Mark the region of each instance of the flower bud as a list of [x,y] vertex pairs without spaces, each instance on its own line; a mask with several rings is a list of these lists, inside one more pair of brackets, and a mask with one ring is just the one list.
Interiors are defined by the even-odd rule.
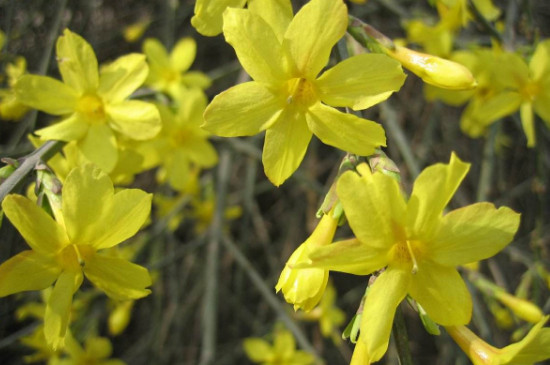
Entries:
[[337,226],[337,219],[333,218],[332,211],[322,217],[321,220],[309,238],[296,249],[287,262],[281,274],[276,287],[277,292],[282,290],[286,301],[294,305],[294,310],[301,309],[307,312],[313,309],[319,302],[325,290],[328,280],[328,270],[314,268],[298,269],[292,268],[293,264],[306,260],[310,252],[314,247],[327,245],[331,243]]
[[506,292],[502,291],[497,291],[499,292],[495,292],[495,298],[499,300],[503,304],[509,308],[515,315],[524,320],[531,323],[536,323],[540,321],[543,317],[543,313],[539,307],[533,303],[527,300],[516,297]]
[[395,49],[386,49],[388,55],[401,63],[406,68],[421,78],[424,82],[441,88],[453,90],[466,90],[475,88],[478,84],[471,72],[464,66],[458,63],[435,56],[411,50],[405,47],[395,46]]

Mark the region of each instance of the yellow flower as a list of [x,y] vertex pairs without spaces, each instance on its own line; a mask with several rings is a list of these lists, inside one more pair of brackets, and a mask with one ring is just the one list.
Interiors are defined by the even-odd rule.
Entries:
[[322,216],[321,220],[311,235],[291,255],[282,271],[276,287],[277,292],[282,290],[286,301],[294,305],[295,310],[301,309],[307,312],[311,310],[318,304],[322,297],[328,282],[328,271],[324,269],[313,268],[311,269],[293,269],[293,264],[306,259],[308,255],[315,247],[327,245],[331,243],[339,221],[332,216],[332,211]]
[[280,328],[275,330],[273,347],[266,341],[260,338],[248,338],[244,340],[243,346],[246,354],[253,362],[265,365],[306,365],[314,363],[314,356],[302,350],[296,350],[295,345],[295,341],[292,333],[285,329]]
[[384,100],[401,87],[405,77],[398,63],[382,54],[361,54],[345,60],[318,76],[328,62],[332,47],[345,34],[348,22],[347,9],[342,1],[326,0],[312,0],[302,7],[293,19],[284,11],[270,11],[259,7],[248,10],[229,8],[225,11],[223,28],[226,41],[233,46],[242,65],[254,81],[243,83],[227,90],[216,96],[205,111],[205,129],[220,136],[228,137],[253,135],[266,130],[262,159],[266,176],[278,187],[297,169],[303,158],[312,135],[316,135],[322,142],[359,155],[373,154],[375,148],[385,144],[384,130],[379,124],[339,111],[332,107],[350,107],[356,110],[365,109]]
[[209,168],[215,165],[218,160],[217,152],[207,139],[209,134],[199,127],[203,120],[202,115],[207,103],[206,97],[201,90],[190,90],[181,95],[180,103],[176,115],[167,107],[163,105],[158,106],[163,124],[163,128],[160,135],[152,142],[157,146],[156,151],[157,159],[161,165],[158,176],[161,182],[167,181],[174,189],[180,191],[184,190],[190,178],[192,170],[196,168]]
[[479,260],[493,256],[510,242],[519,225],[519,215],[507,207],[495,208],[491,203],[477,203],[443,215],[443,211],[469,169],[469,165],[461,161],[453,154],[449,164],[437,164],[425,169],[416,180],[410,199],[406,202],[402,195],[397,181],[381,173],[372,173],[366,164],[358,165],[357,173],[350,171],[345,173],[338,179],[337,192],[350,226],[357,238],[317,248],[309,256],[309,260],[296,266],[341,271],[359,275],[365,275],[386,268],[369,289],[363,310],[360,328],[366,351],[371,362],[379,360],[387,349],[394,313],[398,305],[408,294],[420,304],[434,321],[443,325],[457,325],[469,323],[473,306],[470,295],[455,266]]
[[62,365],[87,365],[91,364],[98,365],[126,365],[122,360],[109,358],[112,354],[112,345],[108,338],[100,337],[87,337],[83,348],[71,335],[67,339],[67,344],[65,348],[65,353],[69,355],[69,357],[62,360]]
[[146,102],[134,100],[126,100],[144,81],[149,71],[143,55],[133,54],[123,56],[98,70],[97,59],[90,45],[78,35],[66,29],[57,42],[57,52],[58,66],[64,83],[46,76],[26,75],[22,76],[15,86],[17,99],[24,104],[47,113],[63,117],[61,121],[51,126],[34,132],[45,140],[49,139],[67,141],[76,141],[79,149],[87,159],[99,166],[103,171],[110,172],[118,161],[117,141],[118,134],[137,140],[145,140],[154,137],[160,130],[161,125],[159,113],[155,106]]
[[194,61],[196,54],[196,42],[191,38],[183,38],[177,42],[170,55],[164,46],[157,39],[151,38],[147,38],[143,44],[143,49],[150,67],[150,71],[145,84],[156,90],[167,93],[172,97],[177,99],[181,97],[181,93],[186,89],[190,87],[205,89],[210,86],[211,80],[204,73],[197,71],[188,71]]
[[29,108],[16,99],[14,88],[17,81],[26,71],[26,60],[22,57],[17,57],[14,63],[8,63],[6,67],[6,74],[8,77],[8,89],[0,89],[0,119],[18,121],[28,112]]
[[152,284],[147,269],[122,259],[102,255],[98,251],[112,247],[132,236],[138,231],[149,215],[152,195],[136,189],[126,189],[115,194],[112,183],[106,174],[89,164],[71,171],[65,181],[62,192],[62,222],[56,222],[43,210],[26,198],[19,195],[7,195],[2,204],[4,213],[25,239],[32,249],[20,253],[0,265],[0,297],[24,291],[45,289],[56,282],[47,302],[44,321],[46,341],[53,348],[62,347],[69,320],[69,311],[74,293],[80,287],[84,275],[96,286],[112,298],[121,300],[142,298],[150,293],[146,287]]
[[123,36],[126,41],[130,43],[134,43],[141,38],[151,22],[149,19],[144,19],[127,26],[123,30]]
[[550,328],[541,328],[549,318],[546,316],[534,326],[524,338],[519,342],[507,346],[503,348],[496,348],[490,345],[478,337],[470,330],[464,326],[456,326],[446,327],[447,331],[456,342],[475,365],[486,365],[490,364],[501,365],[531,365],[550,358]]

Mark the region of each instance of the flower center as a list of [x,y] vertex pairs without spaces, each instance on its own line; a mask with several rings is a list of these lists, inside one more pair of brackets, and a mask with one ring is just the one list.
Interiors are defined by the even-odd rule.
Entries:
[[293,78],[286,82],[284,86],[284,94],[287,94],[286,102],[288,105],[292,105],[297,107],[300,109],[306,109],[316,102],[319,99],[314,85],[313,83],[303,78]]
[[162,78],[165,82],[169,84],[173,82],[179,82],[179,81],[181,77],[181,73],[175,70],[170,69],[166,69],[162,71]]
[[524,99],[531,101],[534,100],[537,95],[541,92],[541,88],[539,84],[536,82],[529,82],[523,86],[520,90],[520,92]]
[[105,119],[105,115],[104,106],[102,101],[97,95],[93,94],[84,94],[79,100],[77,106],[77,111],[84,115],[89,122],[102,123]]
[[407,240],[402,240],[395,244],[390,252],[391,262],[401,267],[410,267],[411,273],[414,274],[419,270],[418,263],[421,256],[420,243],[419,241]]
[[59,254],[58,259],[62,267],[67,270],[74,271],[79,271],[86,260],[90,258],[94,254],[94,250],[90,246],[86,245],[78,245],[72,244],[65,247]]
[[173,146],[177,147],[185,145],[187,141],[189,141],[190,137],[190,133],[186,130],[179,129],[179,130],[172,131],[171,135],[170,136],[170,140]]

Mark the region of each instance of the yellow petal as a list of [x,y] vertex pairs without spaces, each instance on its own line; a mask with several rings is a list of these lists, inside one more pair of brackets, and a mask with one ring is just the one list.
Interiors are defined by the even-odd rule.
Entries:
[[147,57],[147,60],[152,68],[161,69],[170,69],[170,62],[168,54],[165,48],[159,40],[153,38],[149,38],[144,41],[143,46],[143,51]]
[[94,163],[106,172],[111,172],[116,165],[118,158],[117,143],[114,135],[110,128],[105,124],[94,124],[89,127],[87,134],[82,139],[78,141],[78,147],[80,151],[89,161]]
[[404,234],[401,228],[404,224],[405,214],[405,203],[400,191],[398,184],[394,179],[381,173],[372,174],[369,167],[364,163],[358,166],[359,175],[352,171],[344,173],[338,180],[337,191],[350,225],[356,237],[364,244],[378,250],[389,250],[392,245],[402,239]]
[[73,113],[72,115],[48,127],[40,129],[35,132],[43,140],[50,140],[73,141],[77,141],[85,137],[89,128],[89,124],[84,121],[78,113]]
[[152,194],[148,194],[142,190],[136,189],[125,189],[115,194],[107,203],[106,208],[99,221],[94,225],[93,240],[86,242],[97,250],[111,247],[133,236],[141,227],[149,216],[151,206]]
[[470,295],[464,282],[454,267],[449,267],[443,266],[429,262],[423,262],[419,264],[418,271],[413,275],[410,282],[409,293],[426,311],[430,318],[436,322],[443,325],[460,325],[467,324],[470,320],[472,312],[472,303]]
[[455,266],[482,260],[493,256],[509,244],[518,228],[521,216],[507,207],[496,209],[492,203],[477,203],[448,213],[442,219],[437,233],[431,242],[430,259],[442,265]]
[[262,157],[265,172],[270,181],[277,186],[281,185],[287,178],[291,176],[298,167],[303,159],[312,134],[307,125],[304,114],[290,110],[286,110],[279,118],[266,132]]
[[116,300],[138,299],[147,296],[151,291],[145,288],[151,285],[151,279],[147,270],[143,267],[119,258],[109,257],[97,254],[85,262],[84,271],[87,278],[97,287],[103,291],[110,297]]
[[70,317],[70,312],[73,294],[78,288],[82,281],[82,272],[77,272],[63,271],[56,282],[47,302],[44,320],[44,332],[46,341],[51,348],[55,350],[63,347],[64,343],[65,335],[67,331]]
[[146,78],[148,73],[148,67],[145,61],[145,56],[141,54],[130,54],[120,57],[109,64],[101,67],[98,94],[102,96],[103,100],[113,103],[119,102],[130,96],[136,89],[142,85]]
[[344,36],[348,24],[347,9],[343,1],[325,0],[312,0],[302,7],[296,15],[288,27],[284,37],[283,45],[289,52],[301,76],[307,79],[314,79],[328,62],[332,47]]
[[165,172],[164,170],[165,176],[159,180],[163,181],[167,180],[172,188],[173,187],[176,190],[181,191],[185,189],[189,180],[190,176],[190,171],[189,160],[185,153],[182,149],[177,149],[179,150],[174,151],[172,157],[167,160],[164,166]]
[[52,256],[68,244],[68,238],[63,228],[49,215],[42,209],[29,199],[20,195],[9,194],[2,203],[2,208],[5,214],[27,242],[32,249],[44,256]]
[[284,34],[293,17],[292,5],[290,0],[248,0],[248,9],[255,14],[258,15],[264,19],[274,31],[274,32],[281,44],[282,42]]
[[[540,116],[542,120],[544,120],[548,128],[550,128],[550,93],[546,92],[547,93],[542,93],[538,95],[534,102],[534,109],[536,113]],[[549,90],[548,86],[544,86],[545,90]]]
[[[461,129],[465,132],[475,137],[477,129],[480,127],[485,127],[497,120],[518,110],[522,100],[518,92],[512,91],[504,91],[487,98],[474,98],[463,113],[461,120]],[[478,132],[476,136],[480,136]]]
[[61,115],[73,113],[75,111],[77,102],[79,95],[74,89],[59,81],[49,77],[32,75],[24,75],[18,81],[15,86],[16,98],[22,103],[31,107],[53,115]]
[[381,125],[372,121],[360,118],[350,113],[343,113],[333,108],[320,103],[317,103],[308,109],[306,116],[307,123],[311,131],[324,143],[352,153],[364,156],[372,154],[377,146],[386,146],[385,132]]
[[259,363],[266,360],[269,353],[271,353],[271,346],[266,341],[259,338],[246,338],[243,342],[243,347],[245,352],[249,359],[255,362]]
[[287,73],[285,67],[281,44],[278,40],[272,28],[259,16],[247,10],[231,8],[228,8],[224,13],[224,21],[223,30],[226,41],[232,45],[242,66],[252,78],[256,81],[272,85],[278,85],[287,80]]
[[205,74],[199,71],[189,71],[181,76],[181,84],[193,88],[205,89],[209,88],[213,81]]
[[213,166],[217,163],[218,159],[217,153],[215,149],[207,140],[200,138],[194,138],[187,140],[185,145],[183,150],[187,155],[189,159],[197,165],[203,167],[208,168]]
[[158,110],[154,104],[137,100],[130,100],[115,104],[110,104],[106,106],[105,110],[108,117],[108,122],[111,127],[118,132],[132,139],[139,140],[151,139],[160,132],[162,124]]
[[528,102],[523,102],[520,107],[520,115],[521,119],[522,127],[527,139],[527,147],[534,147],[536,143],[535,128],[534,124],[533,105]]
[[409,281],[411,274],[408,272],[389,268],[377,278],[374,284],[370,287],[364,307],[361,322],[361,336],[366,346],[366,351],[368,354],[370,362],[378,361],[385,353],[388,347],[389,339],[395,312],[399,304],[406,296]]
[[259,83],[255,82],[247,82],[233,87],[217,95],[206,109],[204,115],[204,123],[201,127],[214,134],[225,137],[248,136],[256,134],[272,125],[278,118],[282,111],[281,101],[277,98],[266,88]]
[[531,75],[534,80],[539,80],[542,78],[548,77],[548,72],[550,69],[550,40],[546,39],[538,44],[529,64],[529,68],[531,72]]
[[279,356],[284,359],[289,358],[295,351],[295,341],[293,336],[291,332],[287,330],[281,329],[276,331],[274,341],[273,352]]
[[68,235],[73,243],[86,244],[95,240],[95,235],[96,229],[101,228],[98,223],[103,222],[102,218],[106,213],[114,192],[114,187],[109,177],[98,168],[91,164],[86,164],[72,170],[67,177],[62,192],[62,204],[63,214]]
[[98,63],[94,52],[91,46],[83,38],[67,29],[65,29],[62,36],[58,38],[56,46],[57,58],[59,70],[65,83],[75,90],[80,93],[97,89],[99,83],[98,72]]
[[334,271],[338,271],[358,275],[367,275],[386,266],[388,262],[386,251],[377,250],[366,244],[361,243],[358,239],[348,239],[350,240],[339,241],[326,246],[313,248],[305,260],[297,263],[292,267],[299,268],[317,268]]
[[49,259],[32,250],[28,250],[20,253],[4,262],[0,266],[0,297],[24,291],[43,290],[50,286],[55,280],[59,276],[60,268],[53,259]]
[[171,66],[175,70],[183,72],[188,70],[191,66],[196,56],[196,43],[193,38],[188,37],[182,39],[177,42],[172,51],[169,57]]
[[412,237],[429,240],[437,227],[437,223],[442,214],[443,210],[452,197],[468,171],[470,164],[463,162],[452,152],[449,164],[436,164],[424,169],[415,181],[412,193],[407,206],[407,227],[412,231],[408,234]]
[[395,91],[400,89],[405,79],[400,63],[383,54],[362,54],[344,60],[322,74],[316,83],[319,89],[321,100],[329,105],[341,107],[347,106],[357,110],[365,109],[386,99]]
[[214,36],[220,34],[222,31],[222,27],[223,21],[222,14],[227,7],[231,7],[242,8],[245,4],[247,0],[196,0],[194,11],[195,15],[191,18],[191,23],[200,34],[207,36]]

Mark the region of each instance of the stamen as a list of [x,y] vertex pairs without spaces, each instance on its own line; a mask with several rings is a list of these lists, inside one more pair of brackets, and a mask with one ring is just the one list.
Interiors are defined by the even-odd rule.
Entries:
[[415,257],[409,240],[406,241],[408,251],[411,259],[413,263],[413,267],[411,271],[412,274],[416,274],[418,271],[418,265]]

